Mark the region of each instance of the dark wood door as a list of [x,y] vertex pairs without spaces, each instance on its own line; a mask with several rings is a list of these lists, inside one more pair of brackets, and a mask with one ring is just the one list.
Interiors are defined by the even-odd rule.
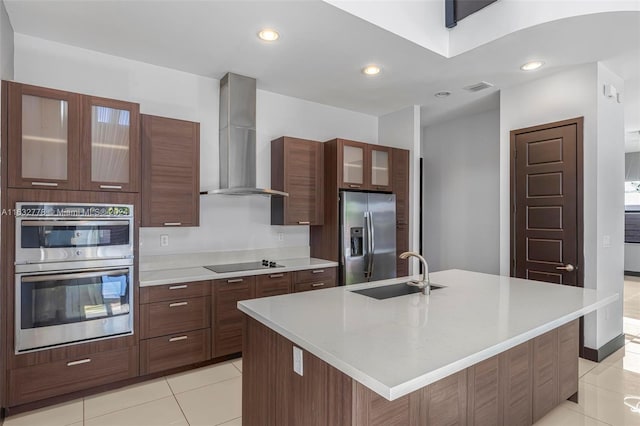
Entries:
[[156,227],[169,226],[199,226],[199,177],[200,173],[199,134],[199,123],[142,114],[141,124],[142,146],[142,209],[142,226]]
[[512,177],[515,184],[514,200],[513,251],[512,274],[517,277],[568,285],[582,286],[581,271],[582,266],[581,243],[581,174],[582,118],[511,132],[513,159]]
[[338,187],[344,189],[369,189],[369,176],[371,168],[368,155],[368,145],[361,142],[338,139]]
[[215,280],[213,290],[213,306],[212,313],[213,335],[213,358],[240,352],[242,351],[242,339],[243,317],[242,312],[237,309],[237,303],[242,300],[247,300],[253,298],[255,293],[255,276]]
[[289,192],[289,197],[271,197],[271,225],[324,225],[324,148],[322,142],[288,137],[282,137],[271,142],[271,156],[272,160],[271,173],[271,184],[273,189]]

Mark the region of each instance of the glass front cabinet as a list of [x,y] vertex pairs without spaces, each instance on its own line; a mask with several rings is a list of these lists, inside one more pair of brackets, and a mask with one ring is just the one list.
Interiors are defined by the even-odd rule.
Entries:
[[79,124],[80,120],[79,95],[73,93],[15,83],[8,83],[8,87],[3,83],[3,91],[8,92],[8,145],[9,171],[8,182],[9,186],[22,188],[77,189],[79,184]]
[[90,190],[109,190],[131,192],[138,192],[140,167],[137,166],[140,160],[139,127],[139,109],[138,104],[96,97],[84,96],[82,106],[83,119],[82,126],[82,138],[81,151],[82,157],[87,163],[83,170],[83,177],[81,181],[81,189]]
[[3,82],[3,90],[7,92],[8,128],[9,187],[21,188],[112,191],[139,192],[139,168],[136,164],[140,161],[139,134],[139,104],[81,95],[74,93],[10,82]]
[[339,140],[338,147],[340,160],[338,165],[341,177],[339,184],[340,188],[346,189],[363,190],[392,191],[391,164],[392,148],[353,141],[345,140]]

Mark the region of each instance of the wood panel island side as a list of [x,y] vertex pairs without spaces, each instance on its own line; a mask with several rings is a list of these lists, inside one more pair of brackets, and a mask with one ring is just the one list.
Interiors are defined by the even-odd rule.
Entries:
[[[358,289],[402,283],[401,279],[324,290],[310,294],[294,294],[240,302],[237,307],[244,312],[243,385],[243,425],[532,425],[565,399],[577,400],[578,370],[579,317],[616,300],[618,294],[604,294],[591,290],[457,270],[431,273],[432,283],[444,286],[427,297],[419,293],[380,300],[354,293]],[[293,354],[301,349],[302,363]]]

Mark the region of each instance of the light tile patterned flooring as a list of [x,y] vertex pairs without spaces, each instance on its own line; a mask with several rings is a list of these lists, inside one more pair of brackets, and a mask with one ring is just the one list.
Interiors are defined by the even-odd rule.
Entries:
[[[144,383],[8,418],[5,422],[5,426],[170,426],[218,426],[241,426],[241,360],[236,360]],[[624,330],[627,336],[626,346],[599,364],[580,358],[579,371],[580,376],[578,404],[565,401],[536,424],[543,426],[640,426],[640,407],[635,413],[631,406],[640,406],[640,278],[625,277],[624,311]]]

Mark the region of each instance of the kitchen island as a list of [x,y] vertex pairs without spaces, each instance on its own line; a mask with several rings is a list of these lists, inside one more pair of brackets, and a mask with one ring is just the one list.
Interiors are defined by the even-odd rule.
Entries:
[[[353,290],[405,282],[407,278],[324,290],[310,294],[294,294],[240,302],[238,306],[245,314],[243,361],[243,423],[283,425],[464,424],[532,424],[562,401],[577,396],[578,376],[578,318],[618,299],[618,294],[604,294],[591,290],[458,270],[431,273],[431,283],[446,287],[434,291],[427,297],[419,293],[380,300],[357,294]],[[294,356],[295,348],[301,349],[302,363]]]

